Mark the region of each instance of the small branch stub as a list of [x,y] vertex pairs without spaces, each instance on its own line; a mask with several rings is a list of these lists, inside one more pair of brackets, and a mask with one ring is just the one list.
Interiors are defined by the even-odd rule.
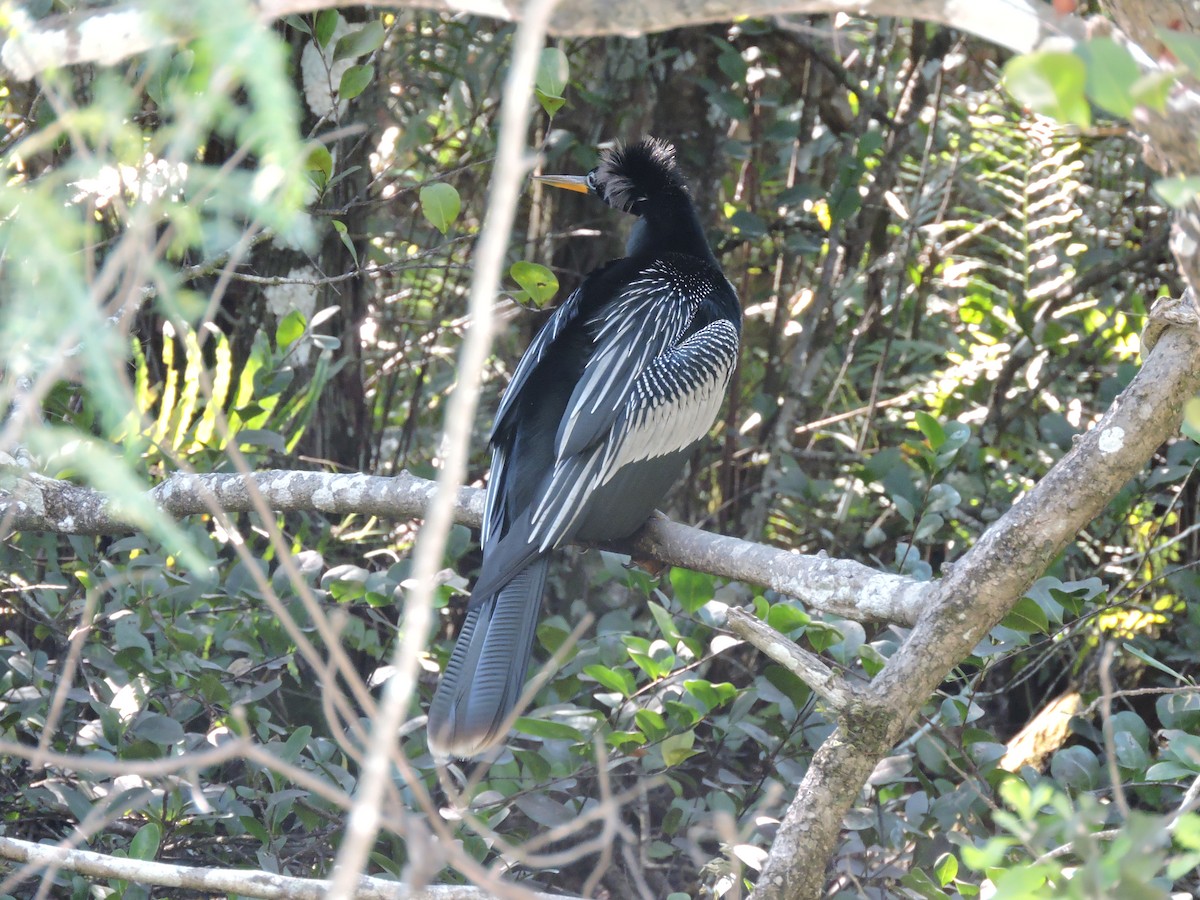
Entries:
[[836,713],[846,712],[858,698],[857,692],[838,674],[821,660],[817,655],[801,648],[782,634],[744,610],[735,608],[729,611],[727,624],[730,630],[785,667],[808,685]]

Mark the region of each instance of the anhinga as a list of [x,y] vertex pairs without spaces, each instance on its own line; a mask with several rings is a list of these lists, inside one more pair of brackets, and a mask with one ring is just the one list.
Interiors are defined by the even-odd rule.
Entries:
[[545,184],[592,194],[612,207],[637,217],[624,256],[593,271],[547,321],[520,361],[496,413],[491,439],[493,454],[482,533],[483,561],[463,626],[428,713],[428,742],[435,755],[470,758],[503,739],[501,728],[523,689],[551,551],[574,540],[599,541],[628,537],[646,521],[713,424],[737,360],[741,321],[740,303],[707,242],[685,182],[668,143],[646,137],[630,146],[603,151],[598,166],[585,176],[545,176]]

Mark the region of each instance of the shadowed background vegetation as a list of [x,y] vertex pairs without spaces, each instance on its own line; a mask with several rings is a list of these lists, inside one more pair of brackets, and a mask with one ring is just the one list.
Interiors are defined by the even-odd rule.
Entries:
[[[723,415],[664,510],[708,529],[809,553],[821,551],[924,579],[936,577],[1063,454],[1132,376],[1149,304],[1182,290],[1167,251],[1167,210],[1152,193],[1137,141],[1117,121],[1067,129],[1021,111],[1000,87],[1001,54],[979,41],[923,24],[801,18],[689,29],[636,39],[562,41],[543,61],[531,141],[543,172],[587,172],[601,143],[652,134],[674,141],[713,243],[745,306],[744,354]],[[352,10],[289,19],[265,30],[211,3],[205,38],[113,69],[80,68],[6,87],[2,204],[4,376],[0,451],[50,476],[80,478],[135,504],[138,489],[174,471],[278,467],[435,475],[446,394],[454,386],[474,237],[484,210],[511,29],[486,20]],[[0,834],[58,841],[83,828],[89,848],[175,862],[325,874],[343,826],[340,809],[277,774],[243,762],[167,780],[139,778],[135,761],[210,746],[232,730],[274,745],[282,758],[345,790],[354,789],[356,723],[328,715],[328,675],[298,653],[281,611],[325,653],[303,595],[310,590],[372,690],[386,678],[416,524],[353,516],[238,517],[236,534],[206,517],[174,525],[145,510],[145,530],[119,539],[8,532],[0,544],[0,739],[131,761],[126,780],[34,768],[0,755]],[[1200,698],[1196,694],[1197,444],[1182,435],[1100,517],[929,702],[911,737],[875,770],[835,857],[830,896],[977,896],[986,877],[1017,897],[1071,866],[1094,895],[1159,897],[1194,889],[1200,819],[1189,816],[1172,841],[1138,814],[1172,809],[1200,770]],[[722,632],[723,610],[741,604],[851,673],[876,673],[900,638],[896,629],[808,614],[797,601],[677,568],[656,579],[608,554],[571,550],[553,565],[537,652],[544,661],[587,612],[597,619],[517,728],[509,749],[471,784],[473,823],[451,809],[418,727],[399,738],[412,770],[394,789],[408,809],[443,816],[472,856],[554,890],[651,897],[738,896],[761,863],[778,819],[831,722],[799,680]],[[470,481],[483,485],[490,411],[535,330],[589,269],[620,253],[630,220],[593,202],[530,187],[517,218],[498,334],[483,388]],[[478,555],[477,536],[454,529],[418,716],[448,655]],[[455,880],[439,854],[413,851],[413,835],[385,831],[371,859],[376,873]],[[620,833],[611,854],[570,851],[602,826],[586,814],[620,794]],[[87,880],[61,873],[55,892],[89,897]],[[1107,679],[1120,688],[1104,720],[1096,702]],[[101,893],[148,897],[145,888],[112,882]],[[1123,840],[1102,842],[1087,833],[1124,826]]]

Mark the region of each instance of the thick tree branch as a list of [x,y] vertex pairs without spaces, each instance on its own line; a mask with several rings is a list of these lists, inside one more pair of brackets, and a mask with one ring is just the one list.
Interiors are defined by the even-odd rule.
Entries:
[[[904,577],[878,571],[852,560],[800,555],[769,546],[714,534],[657,516],[628,541],[606,543],[603,548],[765,587],[802,601],[812,609],[862,621],[883,621],[904,625],[915,624],[932,586]],[[214,505],[230,513],[254,511],[250,481],[266,503],[274,511],[318,511],[334,515],[363,514],[392,519],[422,518],[434,494],[436,483],[402,472],[393,477],[273,470],[246,477],[239,474],[174,474],[150,491],[153,501],[166,513],[176,518],[209,513]],[[122,512],[121,505],[93,489],[31,473],[0,453],[0,534],[12,531],[47,531],[68,534],[126,534],[141,524]],[[476,488],[460,489],[454,511],[455,521],[476,528],[482,519],[484,492]]]
[[[322,900],[329,896],[330,882],[286,876],[262,871],[193,867],[111,856],[89,851],[35,843],[0,836],[0,858],[27,865],[36,870],[55,868],[77,873],[96,879],[117,879],[142,884],[219,894],[230,894],[258,898],[287,898],[291,900]],[[359,900],[486,900],[493,895],[484,889],[467,886],[446,885],[417,888],[403,883],[364,876],[359,879],[353,896]],[[527,895],[531,900],[578,900],[570,896],[530,891]]]
[[1137,375],[1096,426],[1084,435],[1035,487],[994,524],[939,582],[913,632],[862,695],[866,702],[840,718],[838,728],[817,753],[779,829],[754,893],[756,900],[789,900],[819,896],[843,818],[878,760],[904,735],[921,706],[953,667],[970,654],[979,639],[1005,615],[1064,548],[1145,465],[1155,451],[1178,431],[1184,402],[1200,391],[1200,329],[1193,314],[1185,325],[1165,329]]
[[[561,36],[638,35],[744,17],[758,18],[796,14],[846,14],[870,17],[896,16],[943,24],[976,35],[1017,52],[1026,52],[1053,38],[1079,39],[1083,32],[1081,19],[1055,14],[1049,4],[1035,0],[1008,0],[999,13],[992,4],[944,0],[563,0],[552,18],[550,33]],[[15,77],[26,81],[46,69],[86,63],[110,65],[153,48],[189,40],[196,29],[184,7],[173,23],[165,20],[161,6],[152,13],[135,3],[122,8],[98,10],[35,21],[18,9],[12,15],[8,41],[0,49],[0,63]],[[521,5],[517,0],[385,0],[373,6],[432,9],[455,14],[465,13],[510,21],[517,19]],[[259,17],[267,23],[288,15],[347,5],[343,0],[259,0]]]

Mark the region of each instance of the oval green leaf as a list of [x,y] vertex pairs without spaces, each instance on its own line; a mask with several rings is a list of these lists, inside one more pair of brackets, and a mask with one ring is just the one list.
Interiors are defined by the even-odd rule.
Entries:
[[1127,119],[1136,105],[1131,90],[1142,74],[1130,51],[1111,38],[1103,37],[1090,40],[1078,46],[1075,51],[1085,62],[1087,69],[1086,91],[1089,99],[1099,107],[1116,116]]
[[564,52],[557,47],[546,47],[541,53],[535,79],[535,88],[541,93],[554,98],[561,98],[569,79],[569,63]]
[[514,730],[525,735],[544,739],[582,741],[583,734],[571,726],[562,723],[526,717],[519,717],[514,724]]
[[423,214],[428,221],[443,234],[446,234],[450,226],[457,218],[461,208],[461,199],[456,189],[447,183],[439,182],[422,187],[419,196]]
[[519,260],[510,267],[510,275],[517,284],[522,288],[528,301],[538,308],[543,306],[553,298],[559,287],[558,280],[552,271],[545,267],[537,264]]
[[375,71],[374,66],[369,64],[352,66],[343,73],[338,90],[339,97],[344,100],[352,99],[360,95],[374,77]]
[[1056,119],[1061,122],[1086,127],[1091,123],[1090,111],[1085,95],[1087,79],[1087,67],[1081,58],[1072,53],[1053,51],[1040,51],[1013,58],[1004,67],[1004,85],[1017,100],[1036,112]]
[[338,40],[334,53],[335,60],[359,57],[371,53],[382,45],[385,33],[382,23],[378,21],[372,21],[357,30],[347,34]]
[[302,336],[306,327],[305,317],[298,310],[292,310],[279,323],[276,330],[276,345],[281,348],[289,346]]
[[316,19],[314,35],[319,46],[324,47],[329,41],[337,27],[340,15],[336,9],[326,9],[319,13]]
[[146,861],[153,861],[156,857],[159,849],[161,838],[161,829],[158,824],[151,822],[142,826],[134,836],[131,842],[129,852],[130,858]]

